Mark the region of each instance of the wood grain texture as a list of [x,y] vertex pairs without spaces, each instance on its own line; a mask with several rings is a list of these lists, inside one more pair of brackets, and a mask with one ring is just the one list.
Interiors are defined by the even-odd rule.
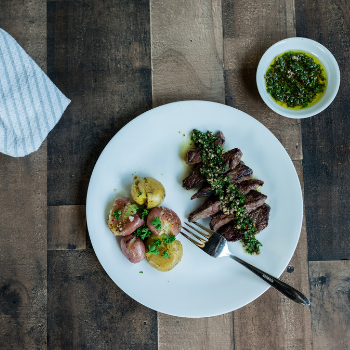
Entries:
[[151,108],[151,76],[150,55],[149,2],[145,0],[136,1],[124,0],[117,1],[79,0],[75,1],[48,1],[48,72],[53,81],[72,101],[66,112],[48,138],[48,205],[84,205],[88,184],[94,164],[105,146],[118,130],[135,117]]
[[[209,0],[164,2],[160,0],[151,0],[151,31],[152,63],[152,89],[153,107],[167,103],[182,100],[206,100],[224,103],[223,54],[222,19],[221,0]],[[233,349],[233,320],[232,313],[212,318],[202,319],[187,319],[174,317],[158,313],[158,324],[159,350],[170,349]]]
[[[0,154],[0,288],[0,348],[5,350],[10,349],[46,349],[46,343],[46,227],[46,183],[47,179],[46,164],[46,141],[38,151],[23,158],[13,158]],[[23,48],[45,72],[46,69],[46,1],[36,0],[25,2],[17,0],[1,1],[0,20],[0,27],[12,35]]]
[[226,96],[226,104],[239,109],[249,114],[269,128],[284,146],[292,159],[297,160],[302,159],[301,135],[300,121],[283,117],[270,110],[260,97],[256,84],[256,71],[260,58],[270,46],[282,39],[295,36],[294,2],[289,0],[271,0],[260,2],[254,2],[223,0],[224,49]]
[[117,287],[105,272],[95,256],[93,250],[88,249],[81,251],[48,251],[48,349],[120,349],[137,350],[141,349],[150,350],[157,349],[157,322],[156,313],[133,300]]
[[314,349],[321,350],[337,349],[342,350],[346,350],[350,349],[350,334],[349,330],[350,326],[350,261],[324,261],[320,262],[309,262],[312,324],[313,343]]
[[74,206],[52,206],[48,207],[48,216],[47,249],[51,250],[86,249],[86,207],[83,205],[76,205]]
[[180,0],[171,2],[159,0],[151,0],[152,87],[153,107],[180,100],[205,100],[224,103],[223,51],[221,0],[202,0],[192,1]]
[[[299,305],[285,297],[274,289],[270,288],[266,293],[250,304],[234,312],[234,328],[235,350],[257,349],[266,350],[280,349],[291,350],[311,350],[311,321],[310,308]],[[305,218],[297,248],[287,268],[281,276],[282,280],[309,296],[308,266],[307,253],[307,242]],[[294,164],[298,174],[301,184],[303,184],[303,174],[301,161],[295,161]]]
[[350,121],[348,115],[350,108],[350,103],[349,99],[350,89],[349,83],[350,75],[349,56],[350,52],[350,5],[348,1],[329,0],[321,1],[297,0],[297,34],[318,41],[329,49],[333,54],[338,62],[341,74],[340,89],[335,99],[327,109],[318,115],[302,121],[302,132],[304,151],[305,195],[306,217],[308,226],[309,252],[309,260],[331,260],[350,259],[350,223],[348,219],[350,208]]

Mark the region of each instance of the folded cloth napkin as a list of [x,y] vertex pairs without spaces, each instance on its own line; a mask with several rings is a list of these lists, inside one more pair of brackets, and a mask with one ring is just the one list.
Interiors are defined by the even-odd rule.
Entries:
[[37,150],[52,129],[57,123],[70,102],[57,88],[47,76],[10,35],[0,28],[0,152],[16,157],[24,156]]

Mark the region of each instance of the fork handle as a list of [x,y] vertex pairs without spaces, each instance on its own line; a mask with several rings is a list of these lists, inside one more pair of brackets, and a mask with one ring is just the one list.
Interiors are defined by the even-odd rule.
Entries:
[[308,306],[310,305],[310,301],[306,296],[299,291],[280,280],[276,278],[254,266],[248,263],[233,255],[230,255],[231,258],[243,265],[278,291],[290,299],[297,303]]

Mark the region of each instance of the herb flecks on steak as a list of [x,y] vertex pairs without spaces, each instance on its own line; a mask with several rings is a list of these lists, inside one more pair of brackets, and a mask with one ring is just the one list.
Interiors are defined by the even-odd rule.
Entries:
[[[236,167],[227,173],[227,162],[224,161],[224,152],[222,147],[213,133],[209,131],[205,133],[193,129],[192,136],[192,141],[194,141],[196,148],[202,149],[202,163],[195,165],[200,167],[200,173],[204,176],[214,193],[218,198],[214,203],[207,203],[208,207],[205,207],[206,202],[202,207],[197,209],[190,217],[191,221],[195,221],[201,218],[210,216],[218,212],[216,203],[220,203],[218,208],[225,214],[234,216],[235,226],[242,235],[242,240],[245,250],[251,254],[259,254],[261,243],[254,237],[259,231],[255,228],[255,223],[250,220],[248,213],[258,207],[257,203],[262,201],[261,205],[267,197],[263,195],[259,196],[254,193],[249,196],[247,202],[245,197],[232,182],[235,182],[252,177],[252,172],[250,168],[241,163],[242,171],[235,171]],[[247,212],[245,201],[249,204],[253,203]]]

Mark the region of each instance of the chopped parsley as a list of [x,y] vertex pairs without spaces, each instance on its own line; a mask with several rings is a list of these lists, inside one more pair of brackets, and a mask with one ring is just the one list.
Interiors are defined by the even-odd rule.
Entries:
[[169,258],[169,249],[168,249],[163,253],[162,257],[165,258]]
[[122,211],[120,210],[116,211],[114,211],[113,214],[115,218],[115,220],[118,220],[120,217],[122,213]]
[[142,193],[140,190],[139,193],[137,197],[138,197],[143,194]]
[[141,238],[142,240],[146,240],[144,239],[147,238],[151,235],[151,231],[147,228],[149,227],[142,226],[144,227],[139,227],[134,233],[135,236]]
[[145,219],[149,213],[150,210],[144,209],[143,208],[143,212],[141,213],[141,217],[144,221]]
[[160,253],[156,246],[154,245],[149,245],[148,248],[148,252],[145,254],[151,255],[149,254],[159,255]]
[[153,243],[155,246],[160,247],[160,246],[162,243],[163,242],[159,239],[156,239]]
[[170,244],[177,239],[176,238],[173,234],[172,236],[166,236],[162,238],[163,242],[167,244]]
[[234,216],[236,224],[236,228],[241,230],[244,237],[242,241],[245,251],[251,254],[259,254],[261,244],[255,237],[258,231],[246,212],[246,208],[244,205],[245,197],[231,182],[229,178],[226,174],[227,170],[223,160],[223,148],[219,145],[215,144],[216,137],[212,132],[208,131],[204,133],[198,130],[194,129],[192,133],[192,139],[197,147],[202,148],[202,159],[201,174],[205,176],[212,189],[222,202],[220,208],[225,214]]
[[161,227],[161,222],[157,216],[156,218],[152,220],[152,224],[157,230],[161,230],[162,226]]
[[143,274],[143,271],[139,271],[139,273]]

